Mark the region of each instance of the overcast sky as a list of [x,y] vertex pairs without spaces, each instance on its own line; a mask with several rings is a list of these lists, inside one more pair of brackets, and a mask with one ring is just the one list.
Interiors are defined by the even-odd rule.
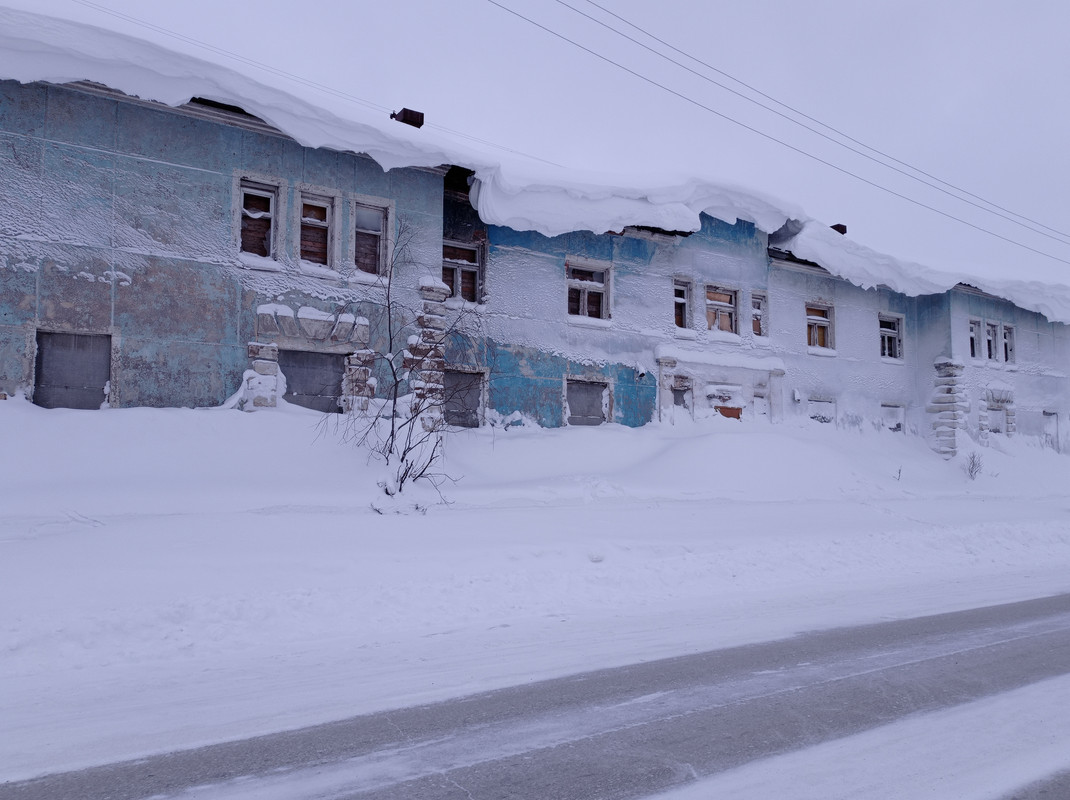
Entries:
[[[335,89],[383,109],[412,107],[427,114],[426,136],[456,138],[442,127],[502,145],[520,154],[490,148],[518,178],[589,173],[622,186],[672,184],[692,176],[753,189],[798,205],[817,220],[847,223],[851,237],[875,249],[936,267],[1002,277],[1038,277],[1070,284],[1070,204],[1065,186],[1070,128],[1065,85],[1070,72],[1070,3],[1055,2],[867,0],[863,2],[776,0],[718,4],[691,0],[595,0],[620,20],[587,0],[395,0],[391,2],[187,0],[186,4],[117,0],[3,0],[7,6],[69,18],[134,35],[232,67],[345,113],[365,113],[368,109],[103,11],[107,9]],[[1067,234],[1044,236],[972,207],[849,152],[644,49],[572,10],[605,22],[707,77],[772,106],[771,101],[644,35],[653,36],[839,131],[996,204]],[[726,116],[879,185],[1059,258],[1046,258],[917,206],[739,126]],[[631,70],[633,75],[494,4],[499,4]]]

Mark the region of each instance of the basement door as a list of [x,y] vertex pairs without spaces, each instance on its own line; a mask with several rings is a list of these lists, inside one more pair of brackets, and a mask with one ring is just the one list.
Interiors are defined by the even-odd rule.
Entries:
[[474,428],[479,427],[480,419],[479,413],[482,390],[482,374],[450,370],[445,370],[444,375],[444,419],[447,424],[462,427]]
[[111,363],[111,337],[106,335],[83,335],[38,331],[33,404],[49,408],[98,409],[107,399],[105,388],[110,379]]
[[340,400],[344,370],[344,355],[288,350],[280,350],[278,355],[279,367],[286,380],[286,390],[282,398],[288,402],[325,413],[341,413]]
[[566,396],[569,414],[568,425],[600,425],[606,421],[603,399],[608,388],[606,384],[581,381],[567,381]]

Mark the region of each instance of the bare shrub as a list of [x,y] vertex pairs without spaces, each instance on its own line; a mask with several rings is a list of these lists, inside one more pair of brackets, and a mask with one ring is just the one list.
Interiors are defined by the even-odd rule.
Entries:
[[976,452],[971,452],[963,465],[963,469],[970,480],[974,480],[983,471],[983,462],[981,456]]

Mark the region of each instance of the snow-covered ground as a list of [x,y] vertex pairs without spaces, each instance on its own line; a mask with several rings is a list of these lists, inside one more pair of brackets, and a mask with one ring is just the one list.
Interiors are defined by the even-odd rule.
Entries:
[[0,403],[5,458],[0,489],[0,781],[273,731],[568,673],[785,636],[798,631],[951,610],[1070,591],[1070,461],[1029,441],[994,438],[981,475],[971,482],[958,460],[945,463],[916,438],[882,431],[716,419],[694,424],[549,430],[486,428],[450,436],[445,470],[459,481],[442,486],[446,504],[429,488],[415,491],[404,505],[388,503],[376,486],[381,470],[319,414],[293,407],[253,414],[221,409],[44,410],[14,398]]

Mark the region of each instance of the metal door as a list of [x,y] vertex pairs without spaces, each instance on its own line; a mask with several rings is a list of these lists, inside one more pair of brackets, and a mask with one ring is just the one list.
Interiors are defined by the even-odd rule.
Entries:
[[111,357],[111,337],[106,335],[83,335],[38,331],[33,402],[37,405],[48,408],[99,409],[107,399],[105,388],[110,379]]

